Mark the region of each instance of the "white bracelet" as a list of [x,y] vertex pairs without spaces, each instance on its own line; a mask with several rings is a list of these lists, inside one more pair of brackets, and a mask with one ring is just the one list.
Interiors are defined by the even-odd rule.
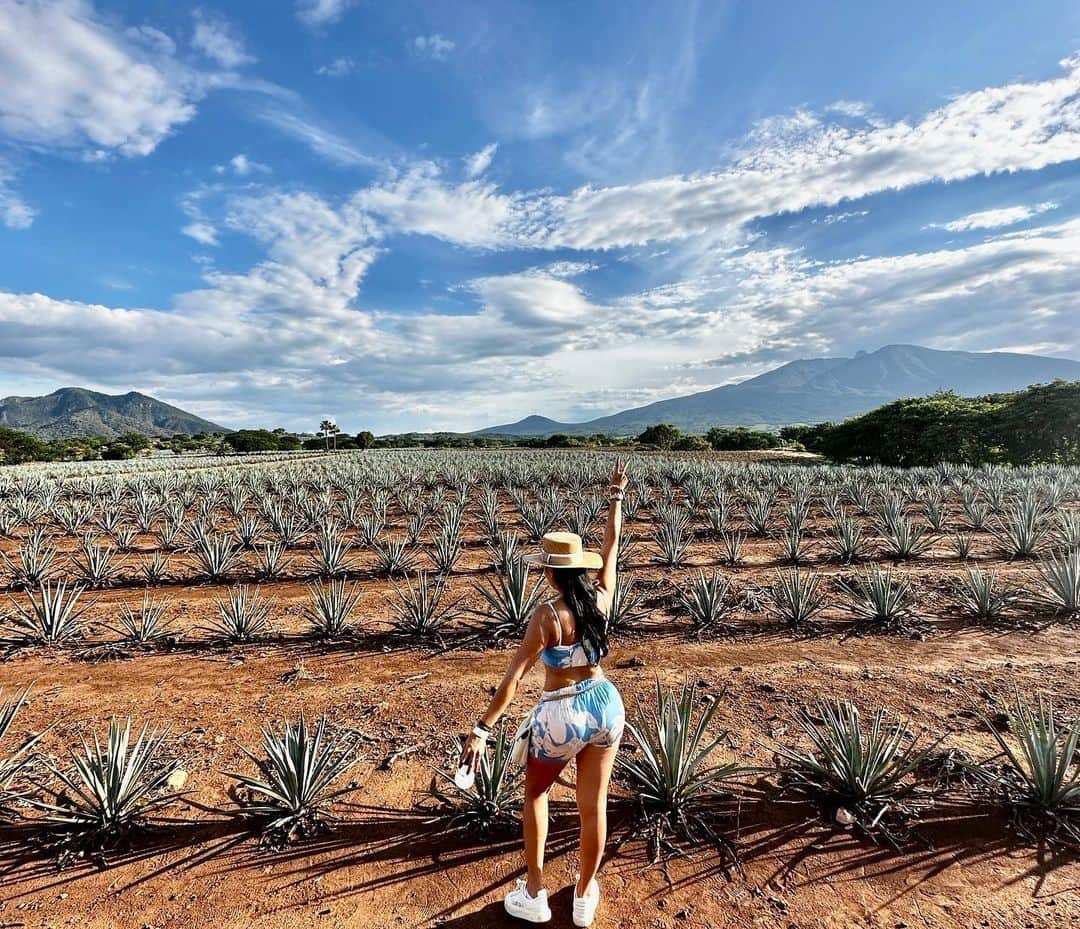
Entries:
[[478,726],[474,726],[471,734],[477,737],[483,742],[487,742],[486,741],[489,735],[489,732],[483,729]]

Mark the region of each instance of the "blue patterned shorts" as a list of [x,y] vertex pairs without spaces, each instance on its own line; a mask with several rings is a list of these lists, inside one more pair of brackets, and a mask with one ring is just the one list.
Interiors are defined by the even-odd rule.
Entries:
[[592,678],[556,691],[545,691],[542,700],[533,711],[531,728],[530,755],[540,760],[566,763],[573,759],[582,749],[589,745],[607,748],[617,745],[621,737],[625,720],[625,712],[622,700],[615,686],[609,680]]

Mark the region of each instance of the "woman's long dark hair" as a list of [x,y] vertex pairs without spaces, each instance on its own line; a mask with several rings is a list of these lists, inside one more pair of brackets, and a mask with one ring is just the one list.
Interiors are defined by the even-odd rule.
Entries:
[[607,621],[597,602],[596,591],[583,568],[552,568],[551,572],[556,586],[575,618],[577,636],[591,665],[596,665],[609,651],[606,629]]

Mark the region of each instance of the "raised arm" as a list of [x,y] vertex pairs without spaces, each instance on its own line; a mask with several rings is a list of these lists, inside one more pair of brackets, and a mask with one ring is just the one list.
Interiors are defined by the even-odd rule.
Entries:
[[[546,644],[547,637],[542,620],[545,613],[551,612],[542,606],[534,610],[521,643],[511,660],[506,672],[488,706],[476,723],[482,729],[492,729],[514,699],[520,681],[536,662]],[[468,765],[470,769],[475,770],[483,749],[483,739],[471,734],[467,739],[458,765]]]
[[615,588],[617,579],[618,547],[622,524],[622,501],[628,481],[625,462],[617,456],[612,472],[609,489],[609,505],[601,553],[603,565],[599,573],[598,588],[610,597]]

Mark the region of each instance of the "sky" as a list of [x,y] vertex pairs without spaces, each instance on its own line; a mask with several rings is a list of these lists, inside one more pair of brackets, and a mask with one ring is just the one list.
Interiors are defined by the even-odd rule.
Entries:
[[752,377],[792,359],[853,353],[899,342],[973,351],[1008,350],[1080,359],[1080,6],[1074,2],[721,2],[270,0],[186,4],[159,0],[0,0],[0,395],[39,395],[63,386],[148,393],[225,425],[311,430],[329,416],[346,432],[482,428],[536,413],[574,422]]

